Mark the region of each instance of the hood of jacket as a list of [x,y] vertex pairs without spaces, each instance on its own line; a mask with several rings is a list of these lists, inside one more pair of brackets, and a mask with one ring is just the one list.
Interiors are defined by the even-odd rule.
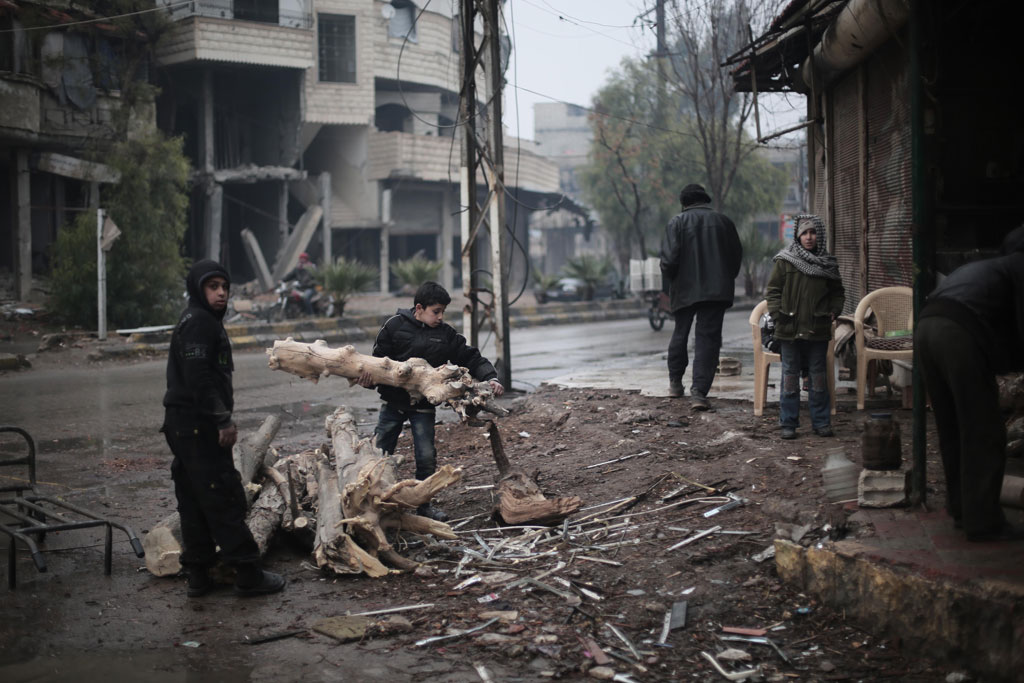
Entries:
[[223,277],[230,286],[230,278],[226,270],[216,261],[205,259],[193,264],[186,277],[186,289],[189,296],[189,306],[202,308],[215,316],[218,320],[222,320],[227,310],[216,311],[209,304],[203,292],[203,284],[211,277],[217,276]]

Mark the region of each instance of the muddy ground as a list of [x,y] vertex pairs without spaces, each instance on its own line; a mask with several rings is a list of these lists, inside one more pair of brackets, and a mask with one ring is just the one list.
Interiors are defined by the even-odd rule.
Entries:
[[[827,504],[820,481],[826,449],[841,448],[856,462],[860,452],[860,413],[840,411],[833,440],[805,434],[792,443],[778,439],[774,411],[755,419],[749,402],[718,400],[710,413],[690,413],[686,399],[652,398],[629,392],[544,388],[535,393],[503,400],[513,413],[496,421],[513,464],[533,474],[548,497],[579,495],[584,506],[566,526],[551,531],[499,530],[489,516],[496,471],[484,428],[443,420],[437,430],[439,463],[463,467],[463,480],[435,499],[451,516],[460,540],[439,542],[407,537],[397,545],[406,556],[424,562],[420,571],[378,579],[325,576],[314,567],[307,549],[280,535],[267,558],[269,568],[284,574],[289,584],[280,596],[240,600],[227,589],[199,599],[186,599],[183,578],[152,578],[120,537],[115,538],[113,576],[103,578],[100,539],[90,545],[61,533],[50,542],[69,549],[48,555],[52,571],[39,575],[21,552],[17,563],[22,585],[0,599],[0,680],[93,680],[114,675],[146,681],[217,680],[492,681],[578,680],[616,675],[620,681],[725,680],[703,655],[735,650],[720,660],[727,671],[758,668],[764,681],[859,680],[943,681],[951,669],[901,651],[900,643],[871,635],[824,606],[780,583],[767,551],[777,535],[811,544],[831,536],[873,533],[846,520],[855,508]],[[174,507],[164,454],[132,453],[103,460],[98,471],[81,472],[79,486],[96,492],[83,500],[132,525],[140,535]],[[373,628],[363,638],[345,643],[312,629],[333,616],[425,604]],[[320,445],[324,408],[311,407],[303,419],[283,428],[275,445],[282,454]],[[941,469],[933,452],[929,457],[929,503],[941,507]],[[685,623],[659,643],[667,610],[685,601]],[[761,630],[775,646],[724,639],[736,628]],[[406,456],[399,474],[412,477],[412,445],[404,432],[397,452]],[[904,459],[910,457],[909,412],[895,411],[902,423]],[[730,492],[744,504],[705,518]],[[360,429],[370,434],[377,414],[371,410],[357,413]],[[418,641],[482,626],[476,633],[418,645]],[[722,530],[674,549],[669,548],[715,525]],[[539,584],[512,585],[517,579],[541,576]],[[242,430],[255,428],[261,416],[251,415]],[[716,488],[712,494],[690,482]]]

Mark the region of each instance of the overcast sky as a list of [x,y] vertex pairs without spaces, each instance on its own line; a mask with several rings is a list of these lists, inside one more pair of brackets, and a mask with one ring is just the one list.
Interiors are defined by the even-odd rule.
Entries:
[[540,102],[563,101],[589,107],[593,96],[605,81],[609,70],[617,68],[624,56],[643,56],[653,50],[656,42],[653,29],[647,28],[654,12],[644,18],[647,24],[636,17],[644,12],[643,0],[510,0],[505,6],[505,18],[513,43],[512,61],[509,68],[504,104],[504,118],[508,134],[533,140],[533,104]]
[[[656,39],[653,27],[654,12],[645,13],[645,0],[509,0],[505,5],[505,18],[508,32],[513,40],[513,50],[503,105],[506,134],[534,140],[533,104],[558,100],[589,107],[595,94],[606,81],[609,71],[617,68],[624,57],[644,57],[655,49]],[[764,133],[790,126],[804,118],[805,98],[762,95],[760,99],[761,128]],[[646,0],[647,7],[653,8],[654,0]],[[777,140],[772,144],[784,144],[784,140]]]

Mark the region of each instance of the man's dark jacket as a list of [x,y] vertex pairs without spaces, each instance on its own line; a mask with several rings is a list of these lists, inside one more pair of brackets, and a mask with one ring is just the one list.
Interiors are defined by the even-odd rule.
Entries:
[[204,260],[196,263],[190,270],[186,279],[189,302],[172,333],[167,368],[167,389],[163,401],[165,408],[164,428],[187,429],[203,424],[211,424],[219,429],[227,427],[232,423],[233,398],[232,377],[233,366],[230,342],[222,322],[225,311],[214,311],[207,302],[202,286],[207,279],[216,275],[228,279],[227,274],[217,262]]
[[[416,319],[413,309],[399,309],[396,314],[387,320],[379,331],[371,355],[378,357],[387,357],[397,361],[403,361],[413,358],[423,358],[433,367],[438,367],[448,362],[467,368],[475,379],[484,381],[497,378],[497,374],[492,364],[475,348],[467,344],[466,339],[446,322],[432,328]],[[424,399],[413,405],[409,393],[401,388],[380,384],[377,389],[383,400],[399,408],[427,409],[433,406]]]
[[669,282],[670,306],[673,312],[701,302],[717,302],[731,306],[734,299],[735,280],[739,273],[742,256],[742,248],[736,228],[728,217],[712,210],[709,204],[687,206],[681,213],[672,218],[666,228],[661,248],[661,266],[663,277]]
[[1005,239],[1001,248],[1001,256],[969,263],[955,270],[929,295],[928,302],[919,315],[919,320],[933,316],[945,317],[956,322],[975,337],[991,370],[997,374],[1024,370],[1024,225],[1012,231]]

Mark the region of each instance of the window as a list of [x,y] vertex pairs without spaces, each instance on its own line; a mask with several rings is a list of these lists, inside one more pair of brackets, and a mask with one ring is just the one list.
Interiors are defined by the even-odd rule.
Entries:
[[417,15],[417,9],[410,0],[392,0],[391,4],[393,11],[388,22],[388,37],[405,39],[413,43],[417,43],[417,36],[415,20]]
[[355,17],[346,15],[318,14],[318,46],[319,80],[325,82],[356,83]]

